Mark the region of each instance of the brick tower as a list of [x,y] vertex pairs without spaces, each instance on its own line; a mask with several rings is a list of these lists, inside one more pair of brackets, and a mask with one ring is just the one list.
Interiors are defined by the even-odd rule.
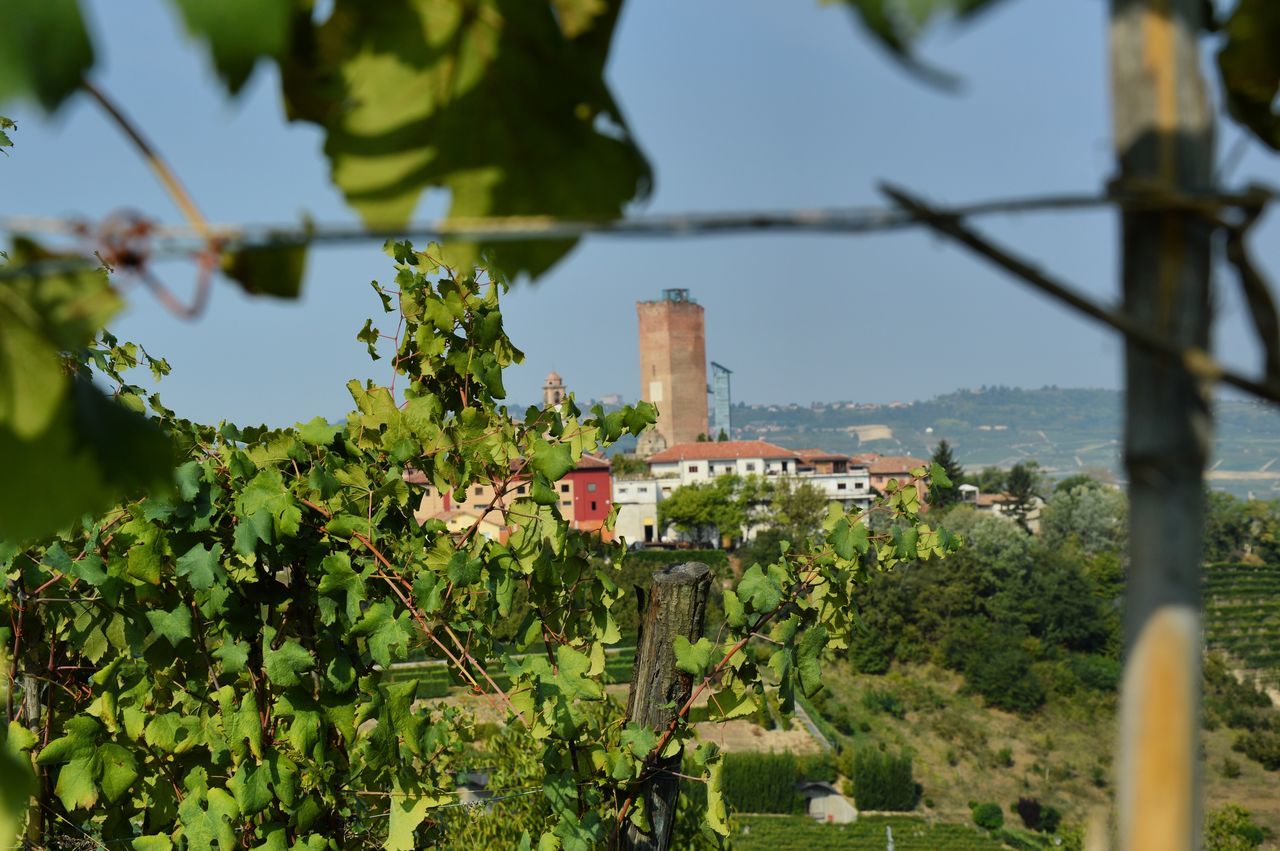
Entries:
[[638,303],[641,379],[641,398],[656,405],[659,412],[656,434],[639,447],[641,454],[649,454],[667,446],[694,441],[708,430],[707,382],[704,316],[703,308],[690,299],[687,289],[665,289],[660,300]]

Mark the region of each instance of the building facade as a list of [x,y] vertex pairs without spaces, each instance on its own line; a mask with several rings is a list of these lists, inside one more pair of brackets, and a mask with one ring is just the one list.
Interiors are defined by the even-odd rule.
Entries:
[[708,482],[722,475],[735,474],[742,476],[761,475],[797,475],[800,458],[796,452],[761,440],[752,441],[694,442],[677,444],[652,455],[647,459],[651,475],[666,484],[673,479],[675,486]]
[[707,377],[704,310],[692,300],[686,289],[667,289],[660,300],[636,303],[639,323],[641,398],[655,405],[659,413],[655,430],[642,435],[637,451],[646,455],[675,445],[693,442],[708,432]]

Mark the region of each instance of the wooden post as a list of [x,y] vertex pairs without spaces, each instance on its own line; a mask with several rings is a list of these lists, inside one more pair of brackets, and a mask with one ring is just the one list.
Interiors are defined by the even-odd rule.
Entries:
[[[628,720],[662,733],[669,727],[679,709],[689,698],[692,687],[691,676],[677,670],[673,647],[676,637],[682,635],[694,643],[701,637],[706,605],[713,574],[706,564],[691,562],[667,566],[654,573],[647,608],[638,639],[627,713]],[[679,778],[668,772],[680,770],[681,754],[676,754],[657,764],[658,772],[640,790],[653,831],[646,835],[632,825],[625,825],[620,837],[620,847],[626,851],[665,851],[669,848],[679,790]]]
[[[1118,771],[1119,844],[1124,851],[1174,851],[1199,847],[1201,802],[1198,765],[1201,665],[1200,591],[1203,519],[1203,472],[1212,429],[1209,390],[1180,366],[1129,343],[1126,348],[1126,414],[1125,457],[1130,493],[1130,556],[1125,619],[1126,662],[1122,687]],[[1213,122],[1200,69],[1198,42],[1205,5],[1202,0],[1112,0],[1110,29],[1115,143],[1123,189],[1196,193],[1212,189]],[[1190,212],[1127,212],[1123,214],[1123,302],[1128,316],[1175,346],[1209,349],[1211,227],[1204,219]]]

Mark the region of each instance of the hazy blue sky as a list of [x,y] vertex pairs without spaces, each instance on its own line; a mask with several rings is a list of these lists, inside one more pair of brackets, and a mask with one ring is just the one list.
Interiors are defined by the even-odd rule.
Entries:
[[[909,77],[857,30],[845,11],[813,2],[739,0],[631,0],[623,17],[608,72],[615,91],[656,170],[656,190],[644,213],[880,204],[875,182],[890,179],[946,202],[1056,191],[1096,191],[1111,174],[1104,3],[1025,0],[1007,3],[966,30],[943,30],[924,47],[929,60],[964,76],[963,94],[942,94]],[[507,301],[508,329],[529,358],[506,382],[514,401],[534,401],[546,372],[556,368],[580,397],[639,393],[634,302],[674,286],[688,287],[707,310],[707,355],[733,369],[735,399],[751,402],[913,399],[984,384],[1116,387],[1121,373],[1117,343],[972,258],[922,233],[868,237],[761,236],[670,241],[589,240],[535,286],[519,288]],[[99,0],[87,4],[102,50],[98,79],[126,107],[175,166],[209,217],[219,221],[295,221],[304,211],[323,221],[352,218],[329,183],[318,129],[283,122],[275,72],[261,68],[240,100],[226,101],[211,77],[204,54],[185,37],[170,4],[154,0]],[[281,424],[347,411],[346,379],[373,373],[355,333],[376,304],[367,281],[390,278],[390,264],[376,245],[313,252],[301,303],[249,300],[222,285],[205,317],[193,324],[172,318],[138,290],[116,331],[169,358],[175,371],[161,390],[168,403],[190,417]],[[5,107],[20,122],[16,149],[0,165],[0,212],[101,217],[124,206],[173,222],[178,215],[134,152],[87,101],[76,99],[51,122],[24,105]],[[1116,293],[1115,222],[1104,213],[983,220],[984,227],[1094,294]],[[1222,278],[1218,339],[1225,358],[1252,367],[1257,356],[1229,279]],[[1252,144],[1233,178],[1280,181],[1280,162]],[[1274,280],[1280,273],[1280,243],[1273,215],[1254,236],[1254,250]],[[429,198],[418,212],[426,218],[443,210],[442,198]],[[1240,131],[1224,125],[1219,150],[1231,149]],[[177,269],[168,276],[185,286],[192,274]]]

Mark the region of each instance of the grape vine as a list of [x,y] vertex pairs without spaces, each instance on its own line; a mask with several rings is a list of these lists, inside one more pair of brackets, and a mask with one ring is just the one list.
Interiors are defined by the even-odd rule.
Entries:
[[[476,721],[449,701],[425,701],[418,681],[389,678],[390,665],[413,657],[442,660],[458,683],[489,700],[541,755],[518,794],[542,796],[522,840],[525,847],[577,849],[604,846],[626,822],[647,825],[639,791],[666,758],[687,747],[707,793],[698,820],[710,843],[729,833],[714,745],[695,744],[687,710],[705,692],[718,719],[752,713],[767,687],[777,688],[784,707],[820,688],[820,657],[845,647],[857,624],[850,593],[866,572],[944,555],[959,542],[922,521],[915,482],[893,485],[870,512],[886,515],[884,523],[830,509],[823,546],[788,552],[776,564],[750,567],[725,595],[722,634],[676,645],[677,666],[690,676],[695,692],[668,729],[650,730],[629,723],[601,684],[606,648],[621,638],[612,610],[622,595],[613,575],[626,551],[572,527],[559,512],[556,485],[587,454],[651,427],[658,413],[648,404],[582,413],[571,398],[556,409],[529,408],[518,419],[504,405],[503,370],[523,358],[505,334],[499,303],[507,284],[494,272],[459,273],[406,243],[394,243],[395,283],[374,286],[387,322],[368,321],[358,335],[374,358],[389,357],[388,384],[349,382],[354,409],[343,424],[317,418],[289,429],[201,425],[180,418],[126,375],[137,366],[163,377],[169,365],[109,336],[65,359],[78,381],[97,373],[125,407],[146,412],[182,451],[171,496],[142,496],[75,524],[49,541],[0,544],[8,672],[0,796],[7,828],[39,843],[64,833],[148,851],[173,848],[413,848],[449,840],[461,777],[474,767]],[[470,527],[451,531],[441,520],[415,521],[416,494],[406,480],[414,471],[439,490],[461,496],[474,482],[493,485],[493,498]],[[479,534],[485,516],[497,516],[512,532],[502,541]],[[943,484],[941,471],[919,469],[913,476]]]

